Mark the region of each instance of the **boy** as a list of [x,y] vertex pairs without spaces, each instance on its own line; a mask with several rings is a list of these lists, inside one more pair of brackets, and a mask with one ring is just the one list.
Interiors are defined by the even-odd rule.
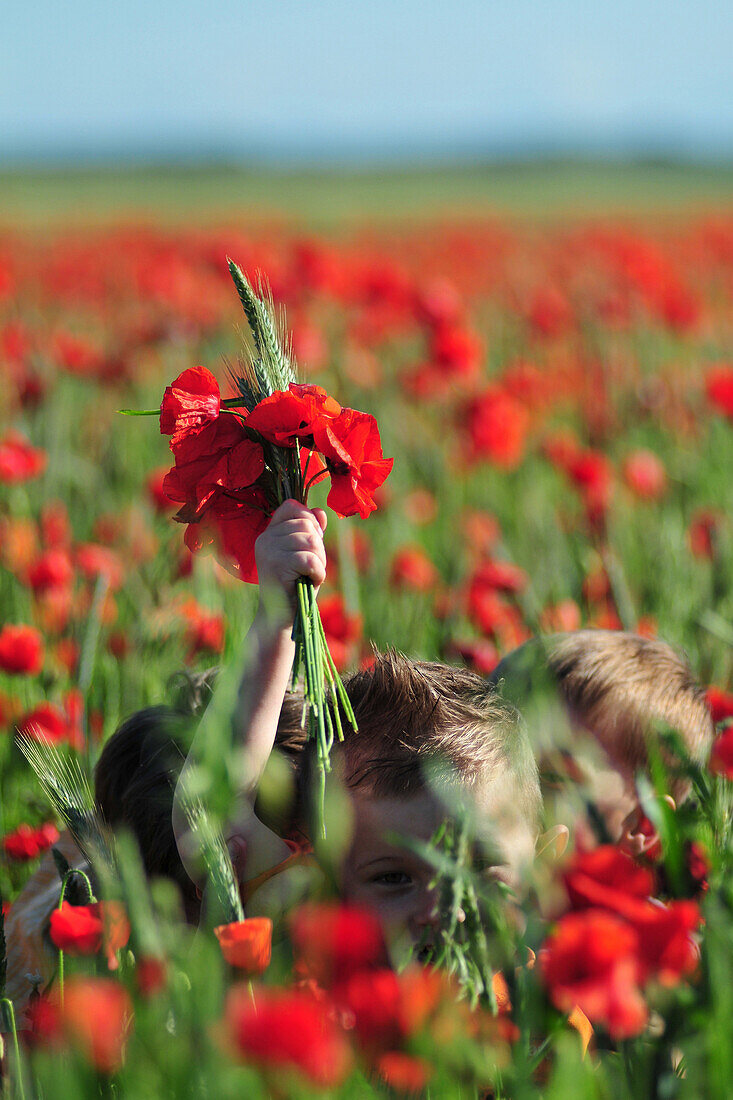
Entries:
[[[432,868],[396,839],[403,836],[428,842],[446,815],[444,800],[431,788],[428,773],[436,768],[443,784],[459,798],[470,796],[484,829],[500,852],[496,872],[516,883],[523,865],[531,859],[540,817],[539,782],[531,748],[516,711],[496,697],[487,698],[482,679],[466,671],[389,654],[377,656],[374,665],[346,681],[359,729],[345,731],[345,741],[333,749],[334,771],[348,794],[348,820],[342,826],[347,840],[336,871],[343,900],[369,905],[381,920],[389,939],[406,937],[413,946],[425,941],[425,931],[437,921]],[[254,661],[243,680],[235,735],[242,746],[241,809],[228,831],[228,842],[250,916],[266,905],[265,890],[252,894],[249,884],[290,863],[291,849],[254,814],[255,792],[275,742],[279,716],[288,687],[294,652],[291,636],[296,579],[307,575],[318,588],[325,578],[326,560],[323,539],[327,516],[290,500],[280,507],[255,545],[261,600],[249,639]],[[183,862],[196,875],[195,860],[187,844],[187,825],[182,806],[186,768],[176,793],[173,822]],[[195,743],[188,760],[195,761]]]
[[[528,724],[549,801],[550,775],[582,783],[584,791],[599,812],[610,841],[621,841],[633,854],[642,854],[656,841],[644,820],[636,789],[636,774],[649,771],[649,746],[656,722],[662,722],[677,732],[693,761],[705,763],[715,732],[704,692],[696,683],[688,665],[667,643],[623,632],[590,629],[531,640],[508,655],[494,670],[489,683],[521,709]],[[668,794],[671,805],[684,799],[690,791],[686,779],[672,777]],[[661,758],[673,766],[663,749]]]

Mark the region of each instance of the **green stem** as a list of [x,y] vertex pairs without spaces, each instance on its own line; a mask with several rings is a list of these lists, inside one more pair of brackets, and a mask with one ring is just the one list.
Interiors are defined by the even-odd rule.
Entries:
[[93,674],[102,620],[102,609],[109,587],[109,578],[100,572],[95,586],[92,604],[81,653],[78,686],[84,700],[84,723],[85,753],[87,768],[90,775],[92,770],[92,754],[91,737],[89,725],[88,694]]
[[309,734],[316,740],[318,752],[319,784],[316,808],[315,832],[320,839],[325,839],[324,809],[325,805],[325,776],[328,754],[328,742],[324,714],[325,704],[323,686],[323,672],[318,659],[320,647],[320,638],[316,634],[311,596],[313,589],[312,583],[303,577],[296,582],[300,623],[299,629],[302,633],[304,656],[304,694],[309,706]]
[[[77,875],[81,877],[86,884],[88,893],[88,903],[91,904],[95,901],[95,897],[89,877],[85,872],[78,868],[70,868],[66,873],[62,881],[59,903],[57,908],[60,910],[64,903],[67,885],[72,876]],[[59,948],[58,957],[59,995],[61,1007],[63,1007],[64,1001],[64,954],[63,949]]]
[[16,1022],[13,1003],[9,998],[3,997],[0,1001],[0,1005],[5,1010],[5,1014],[10,1022],[10,1029],[12,1037],[15,1062],[17,1078],[18,1092],[20,1100],[25,1100],[25,1093],[21,1060]]

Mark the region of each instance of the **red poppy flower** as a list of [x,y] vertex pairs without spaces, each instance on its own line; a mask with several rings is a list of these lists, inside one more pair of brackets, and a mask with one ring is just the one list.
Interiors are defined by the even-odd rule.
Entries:
[[574,433],[567,429],[560,429],[547,435],[542,446],[543,454],[553,466],[567,473],[572,463],[581,450],[580,445]]
[[702,509],[695,513],[691,521],[688,531],[688,541],[691,552],[696,558],[712,560],[721,523],[721,514],[715,511],[707,509]]
[[386,959],[383,935],[379,922],[371,911],[353,906],[327,903],[310,903],[300,907],[291,917],[290,932],[298,970],[313,978],[322,986],[329,987],[334,981],[345,982],[353,973],[378,965]]
[[463,422],[470,441],[470,457],[474,459],[485,459],[504,469],[512,469],[519,465],[524,455],[526,440],[530,422],[529,414],[525,406],[496,386],[490,386],[469,403],[464,413]]
[[442,368],[442,372],[467,377],[473,377],[477,374],[483,355],[483,346],[481,340],[473,333],[466,329],[453,325],[442,324],[433,331],[430,346],[431,359]]
[[709,402],[719,411],[728,417],[733,418],[733,366],[726,364],[720,364],[709,371],[705,383],[706,394]]
[[326,503],[341,517],[358,514],[364,519],[378,506],[372,494],[385,481],[393,466],[393,459],[384,459],[377,423],[373,415],[346,408],[333,420],[323,419],[315,425],[314,438],[316,448],[324,457],[332,482]]
[[108,978],[93,978],[69,977],[65,984],[63,1005],[59,1011],[64,1030],[73,1044],[85,1055],[96,1069],[103,1073],[112,1074],[121,1068],[124,1057],[126,1039],[133,1013],[131,1000],[125,988],[117,982]]
[[579,630],[582,622],[581,610],[573,599],[568,598],[556,604],[545,606],[540,616],[540,624],[542,631],[547,633],[560,632],[569,632]]
[[67,548],[71,545],[72,537],[71,526],[68,511],[64,503],[57,500],[52,500],[45,503],[42,508],[40,523],[43,543],[46,548]]
[[429,592],[435,587],[439,579],[439,572],[424,550],[417,546],[406,546],[396,551],[392,561],[390,572],[390,582],[394,587],[407,589],[420,592]]
[[165,960],[155,956],[148,956],[144,955],[136,959],[135,975],[136,985],[143,997],[150,998],[165,988],[168,974],[168,968]]
[[278,391],[260,401],[248,416],[246,423],[248,429],[256,431],[266,439],[280,446],[294,447],[296,438],[308,442],[312,440],[316,426],[325,420],[332,420],[339,416],[343,409],[321,386],[291,383],[287,391]]
[[432,1072],[432,1067],[425,1059],[400,1051],[388,1051],[381,1055],[377,1061],[377,1070],[380,1076],[390,1088],[398,1092],[407,1093],[422,1093],[429,1082]]
[[525,571],[515,564],[507,561],[494,560],[485,562],[478,567],[473,575],[471,584],[481,587],[509,593],[517,593],[525,590],[530,580]]
[[271,955],[272,933],[272,920],[262,917],[247,919],[218,927],[214,929],[224,958],[229,964],[245,971],[250,975],[259,975],[269,966]]
[[74,576],[74,571],[69,552],[64,546],[45,550],[33,563],[29,568],[27,574],[27,580],[34,592],[43,592],[49,589],[65,587],[71,584]]
[[19,675],[36,675],[42,668],[44,656],[43,640],[39,632],[33,627],[23,624],[5,624],[0,631],[0,669],[8,673]]
[[343,597],[339,592],[319,598],[319,610],[329,650],[337,669],[341,670],[347,665],[355,642],[361,637],[361,616],[347,612]]
[[609,460],[605,454],[592,450],[583,450],[570,459],[566,470],[569,476],[582,493],[587,508],[594,512],[604,512],[609,505],[613,484],[613,471]]
[[493,672],[500,660],[499,653],[495,645],[486,639],[476,639],[474,640],[454,640],[448,645],[449,653],[458,655],[468,666],[481,675],[486,676]]
[[583,909],[591,907],[601,907],[616,910],[615,903],[619,896],[643,899],[649,898],[654,891],[655,881],[653,872],[637,863],[626,853],[614,845],[602,845],[590,851],[575,853],[564,870],[563,879],[573,909]]
[[235,987],[228,992],[224,1016],[224,1029],[234,1052],[245,1061],[270,1070],[296,1070],[321,1088],[334,1088],[344,1080],[350,1070],[351,1058],[346,1038],[324,1005],[306,991],[271,988],[259,988],[252,994],[249,988]]
[[711,869],[711,864],[709,856],[705,849],[693,840],[687,848],[686,855],[687,868],[690,876],[695,886],[695,894],[705,893],[708,889],[707,877]]
[[660,498],[665,492],[667,485],[667,477],[665,468],[660,459],[652,452],[648,450],[640,449],[628,455],[623,466],[623,477],[630,490],[638,497],[643,500],[654,500]]
[[733,718],[733,692],[729,692],[714,686],[712,686],[707,689],[706,695],[711,711],[713,721],[715,725],[729,718]]
[[61,369],[82,377],[99,375],[103,365],[103,357],[100,350],[87,341],[68,332],[60,331],[52,339],[51,355]]
[[54,995],[42,995],[30,1001],[25,1010],[25,1026],[23,1030],[23,1039],[32,1048],[41,1048],[45,1050],[56,1049],[62,1045],[63,1037],[58,1002]]
[[629,914],[630,922],[639,936],[639,950],[640,978],[642,982],[652,978],[668,986],[676,985],[682,978],[692,975],[697,968],[700,953],[694,935],[701,925],[700,911],[695,901],[682,900],[663,905],[650,902],[637,903]]
[[219,653],[223,650],[225,637],[225,620],[222,614],[211,613],[202,608],[194,599],[190,599],[181,604],[179,611],[186,623],[185,637],[189,647],[189,659],[202,651],[207,651]]
[[124,908],[121,904],[113,901],[99,902],[75,907],[64,900],[61,907],[52,911],[49,924],[49,932],[52,942],[60,949],[72,955],[85,955],[96,954],[104,946],[109,968],[117,969],[117,953],[129,940],[130,928]]
[[[75,715],[53,703],[43,701],[18,721],[17,727],[20,732],[32,738],[47,740],[54,744],[65,743],[78,751],[84,747],[84,735],[79,723],[74,720]],[[72,710],[74,704],[72,695]]]
[[718,735],[713,744],[707,768],[713,773],[733,782],[733,722]]
[[641,1032],[647,1020],[647,1009],[638,986],[638,935],[632,927],[614,915],[597,910],[588,910],[581,913],[571,913],[562,918],[555,930],[546,941],[540,956],[541,971],[551,1000],[562,1012],[571,1012],[577,1005],[593,1024],[603,1025],[614,1039],[630,1038]]
[[364,1047],[372,1051],[376,1048],[391,1048],[423,1028],[428,1018],[448,992],[444,976],[431,968],[416,967],[398,975],[392,968],[381,967],[376,969],[364,969],[353,974],[346,981],[338,982],[333,991],[334,999],[339,1006],[346,1009],[353,1018],[355,1031]]
[[25,714],[18,724],[19,731],[29,736],[41,736],[53,743],[59,743],[65,740],[68,730],[68,725],[66,717],[61,708],[51,703],[45,702],[40,704],[31,711]]
[[265,497],[254,490],[247,494],[252,501],[251,505],[226,499],[227,511],[213,510],[206,514],[202,522],[189,524],[184,539],[186,546],[193,553],[208,549],[216,551],[224,568],[234,576],[246,582],[257,583],[257,574],[254,549],[256,539],[266,528],[270,520]]
[[45,451],[33,447],[25,437],[19,432],[11,430],[0,441],[0,483],[11,484],[21,483],[39,476],[45,469],[47,462],[47,456]]
[[345,982],[340,982],[335,994],[339,1004],[347,1007],[354,1020],[354,1027],[361,1043],[367,1048],[382,1047],[391,1047],[399,1043],[403,1036],[402,1002],[399,978],[396,972],[388,967],[376,970],[365,970],[355,973]]
[[38,828],[33,828],[26,824],[22,824],[13,832],[5,836],[2,841],[2,849],[9,858],[22,862],[34,859],[43,851],[55,844],[59,838],[59,832],[55,825],[51,821]]
[[528,319],[534,330],[541,336],[553,337],[561,335],[570,329],[574,320],[571,306],[566,296],[557,286],[549,284],[537,289],[529,305],[528,312]]
[[165,390],[161,405],[160,416],[160,433],[171,436],[171,449],[175,451],[178,444],[189,434],[196,434],[211,421],[216,420],[220,414],[220,392],[217,380],[209,370],[202,366],[197,366],[183,371]]
[[238,419],[233,416],[223,417],[203,426],[197,433],[183,436],[175,451],[175,465],[164,478],[163,487],[169,499],[183,505],[176,518],[183,522],[197,522],[204,511],[218,501],[225,491],[235,495],[255,482],[264,469],[264,458],[261,446],[248,438]]
[[117,590],[122,584],[124,577],[124,565],[119,555],[111,548],[93,543],[87,543],[79,546],[75,553],[75,561],[82,575],[91,580],[95,580],[101,576],[105,578],[111,591]]

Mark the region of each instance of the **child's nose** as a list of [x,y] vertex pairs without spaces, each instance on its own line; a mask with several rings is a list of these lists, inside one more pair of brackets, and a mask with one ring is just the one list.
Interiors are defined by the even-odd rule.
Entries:
[[439,914],[437,890],[425,888],[421,893],[419,906],[415,914],[415,923],[420,930],[427,928],[437,928],[439,921]]

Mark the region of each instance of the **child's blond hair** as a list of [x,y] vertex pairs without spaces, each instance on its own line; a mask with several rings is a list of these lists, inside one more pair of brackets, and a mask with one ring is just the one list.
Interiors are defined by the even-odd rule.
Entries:
[[[619,631],[589,629],[533,640],[507,656],[494,671],[490,682],[521,709],[531,711],[531,695],[549,683],[558,691],[573,728],[582,727],[592,735],[615,767],[630,781],[638,771],[648,770],[650,741],[659,722],[677,732],[691,758],[699,764],[705,761],[715,733],[704,690],[697,684],[688,663],[665,642]],[[687,781],[673,778],[669,790],[677,799],[687,793]]]

